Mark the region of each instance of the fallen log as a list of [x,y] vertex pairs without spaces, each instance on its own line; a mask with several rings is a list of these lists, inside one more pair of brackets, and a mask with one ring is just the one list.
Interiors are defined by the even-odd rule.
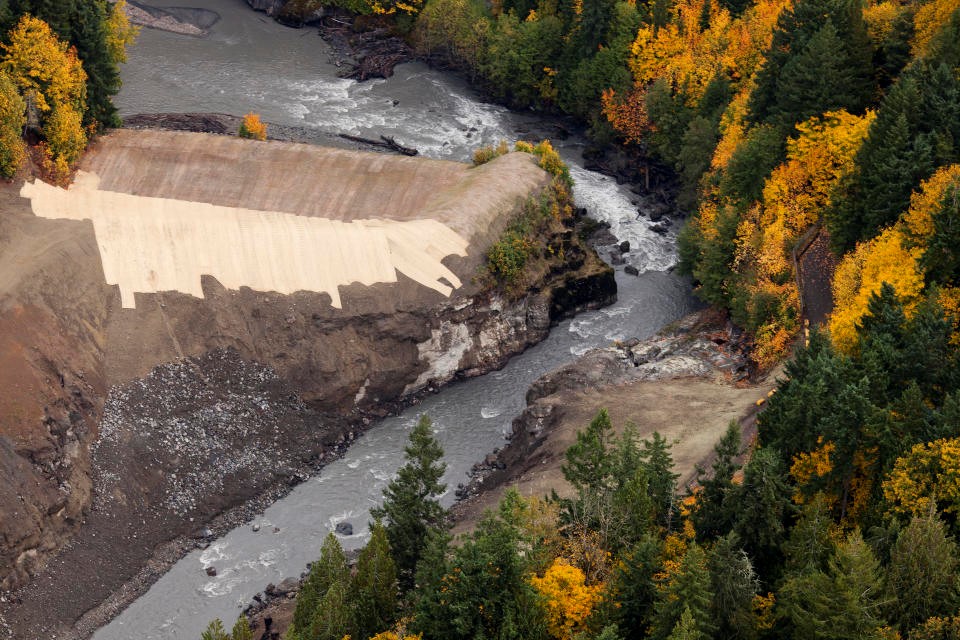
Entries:
[[415,156],[419,153],[417,149],[403,146],[396,142],[393,137],[385,136],[381,135],[379,140],[346,134],[341,133],[338,137],[354,142],[388,149],[407,156]]

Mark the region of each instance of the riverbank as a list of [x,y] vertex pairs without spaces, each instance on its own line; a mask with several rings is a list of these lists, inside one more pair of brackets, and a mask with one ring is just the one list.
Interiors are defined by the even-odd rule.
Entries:
[[[731,420],[739,420],[746,443],[755,436],[754,417],[775,384],[776,372],[750,381],[743,334],[711,309],[686,316],[647,340],[627,340],[603,349],[592,350],[568,364],[539,378],[527,391],[528,407],[513,420],[513,434],[508,444],[473,467],[471,482],[457,490],[460,498],[451,510],[454,534],[469,533],[488,509],[495,509],[507,488],[513,488],[525,496],[543,497],[555,490],[563,497],[569,490],[561,471],[565,452],[601,407],[607,409],[618,434],[629,421],[636,426],[640,438],[649,438],[655,430],[671,443],[676,472],[680,474],[678,488],[682,494],[695,478],[697,465],[709,466],[715,445]],[[267,631],[281,637],[290,622],[300,581],[293,578],[269,585],[244,608],[258,638]]]
[[684,493],[695,479],[697,464],[705,466],[731,419],[740,423],[745,443],[755,436],[754,416],[776,383],[778,368],[751,381],[748,372],[750,366],[744,334],[714,310],[708,309],[689,315],[665,328],[653,338],[644,341],[630,340],[589,352],[575,362],[543,376],[527,391],[527,409],[513,421],[512,435],[507,446],[475,467],[471,481],[459,491],[461,498],[452,510],[457,523],[455,532],[471,530],[486,509],[494,508],[508,486],[517,489],[522,495],[543,497],[555,489],[562,497],[570,491],[561,471],[565,452],[601,408],[607,409],[618,434],[629,422],[635,425],[640,438],[649,438],[655,430],[671,442],[679,491]]

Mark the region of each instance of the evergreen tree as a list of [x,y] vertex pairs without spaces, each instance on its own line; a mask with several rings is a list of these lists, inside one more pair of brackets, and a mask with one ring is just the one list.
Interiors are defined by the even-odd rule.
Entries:
[[958,580],[956,571],[958,566],[957,544],[947,535],[945,524],[934,516],[924,517],[915,517],[901,533],[892,550],[886,585],[889,617],[904,631],[912,628],[930,617],[948,615],[956,612],[958,603]]
[[794,576],[813,573],[824,570],[832,551],[831,529],[833,525],[832,511],[827,497],[821,493],[817,493],[803,504],[796,524],[790,531],[789,537],[783,546],[786,558],[785,571]]
[[224,628],[221,620],[218,618],[209,623],[209,624],[205,631],[201,633],[201,640],[231,640]]
[[370,510],[372,517],[383,521],[396,566],[399,581],[403,591],[412,588],[417,563],[423,551],[429,530],[446,528],[445,511],[437,499],[445,490],[446,485],[440,482],[447,465],[442,462],[443,450],[432,433],[430,419],[424,414],[411,432],[408,444],[405,448],[405,462],[383,493],[384,499],[382,506]]
[[578,431],[576,442],[569,447],[565,454],[566,461],[561,468],[565,479],[578,491],[599,490],[607,487],[610,479],[611,469],[608,451],[614,436],[613,427],[606,409],[601,408],[585,431]]
[[[527,580],[527,568],[519,550],[520,534],[516,527],[489,512],[475,530],[453,553],[438,588],[425,586],[417,606],[416,630],[430,637],[470,640],[477,638],[496,638],[504,640],[538,640],[547,638],[546,620],[540,607],[536,604],[538,595]],[[437,548],[431,550],[429,571],[435,579],[438,568]],[[420,575],[429,579],[426,566]]]
[[839,545],[829,563],[827,571],[793,577],[787,580],[778,593],[780,616],[788,620],[793,637],[799,640],[812,637],[834,640],[849,640],[879,637],[878,631],[885,623],[881,613],[883,603],[881,596],[883,588],[879,564],[869,546],[863,540],[859,532],[854,532],[843,544]]
[[710,575],[707,565],[707,556],[703,549],[694,543],[687,549],[677,573],[673,575],[659,593],[655,604],[650,637],[656,640],[664,640],[670,636],[683,614],[685,609],[689,608],[697,630],[709,638],[715,628],[711,612],[712,593],[710,586]]
[[777,86],[777,98],[773,121],[782,127],[787,128],[831,110],[846,109],[854,111],[866,105],[858,75],[869,69],[855,67],[833,24],[827,21],[806,43],[802,51],[792,57],[784,64]]
[[700,179],[709,168],[719,135],[716,123],[707,117],[701,116],[695,116],[690,122],[683,136],[678,154],[677,169],[681,177],[682,185],[682,190],[678,196],[678,204],[683,210],[690,211],[695,210],[697,201]]
[[691,610],[690,607],[685,607],[679,619],[667,639],[668,640],[704,640],[707,636],[700,630]]
[[428,638],[443,638],[450,632],[450,621],[447,613],[450,600],[448,585],[453,576],[449,560],[451,536],[444,530],[435,529],[428,532],[425,548],[417,565],[415,587],[413,594],[414,610],[414,625],[416,630]]
[[757,448],[745,468],[743,482],[733,493],[734,523],[733,527],[754,561],[766,584],[772,583],[782,562],[781,547],[785,539],[786,526],[793,507],[791,500],[792,491],[788,484],[778,453],[767,448]]
[[231,640],[254,640],[253,633],[249,625],[249,622],[245,615],[240,615],[234,625],[231,631]]
[[716,306],[729,307],[730,295],[728,285],[733,279],[732,263],[735,255],[737,230],[740,220],[737,208],[731,205],[720,206],[714,226],[716,233],[706,234],[699,232],[699,221],[695,218],[686,225],[678,238],[678,246],[682,260],[681,267],[682,271],[692,276],[698,284],[697,295],[703,300]]
[[302,640],[308,640],[310,631],[319,602],[334,584],[346,585],[349,581],[349,570],[344,552],[335,535],[331,532],[327,535],[321,548],[320,558],[312,564],[310,571],[298,595],[292,623],[292,627]]
[[856,155],[854,170],[841,184],[825,219],[833,240],[838,248],[850,249],[857,241],[874,236],[879,229],[892,223],[908,207],[912,191],[938,167],[956,161],[960,150],[954,142],[960,138],[960,79],[948,65],[935,60],[923,60],[910,65],[891,88],[882,103],[866,139]]
[[[743,206],[761,199],[764,182],[776,166],[784,159],[786,150],[785,145],[786,136],[781,128],[765,124],[750,129],[731,157],[720,181],[720,192]],[[733,254],[732,249],[727,259],[727,265],[731,261]]]
[[698,540],[707,541],[726,535],[731,529],[737,506],[732,499],[735,487],[733,480],[734,475],[741,466],[735,461],[741,452],[741,441],[739,425],[736,421],[731,421],[726,431],[714,449],[714,460],[711,466],[712,473],[707,477],[701,468],[698,474],[698,482],[702,488],[697,495],[697,503],[692,518]]
[[620,628],[624,630],[624,640],[640,640],[646,636],[646,630],[657,594],[657,589],[653,577],[661,568],[660,556],[662,545],[658,537],[648,534],[630,548],[621,553],[615,567],[611,582],[611,594],[617,605],[616,616]]
[[334,582],[318,601],[309,630],[305,633],[299,632],[300,640],[341,640],[345,636],[354,636],[354,619],[355,611],[348,593],[348,585],[342,582]]
[[672,524],[673,518],[677,509],[676,502],[676,482],[679,474],[675,473],[672,456],[670,452],[670,444],[655,430],[651,438],[643,440],[640,454],[643,461],[643,465],[648,481],[648,491],[653,504],[654,514],[657,521],[669,530]]
[[[804,119],[801,112],[792,113],[783,107],[794,105],[804,108],[802,90],[805,85],[812,101],[825,100],[829,108],[842,108],[855,113],[863,110],[873,99],[872,52],[860,4],[854,0],[801,0],[781,14],[763,65],[756,75],[756,85],[750,96],[749,106],[750,120],[754,124],[778,122],[790,126]],[[800,62],[792,62],[794,57],[805,58],[808,64],[824,62],[825,47],[829,45],[839,46],[834,51],[834,59],[827,62],[833,71],[824,77],[822,85],[809,74],[804,81],[799,75],[809,70],[799,68]],[[828,23],[835,31],[835,38],[823,33],[813,52],[807,46]],[[826,94],[828,84],[839,90],[838,99],[832,99]],[[849,81],[845,87],[836,86],[844,77]],[[842,62],[843,68],[834,66],[834,61]],[[781,103],[782,94],[786,95],[787,103]],[[788,91],[784,94],[784,83],[788,84]],[[815,74],[819,69],[808,69]]]
[[608,43],[608,32],[616,3],[616,0],[584,0],[582,4],[582,9],[580,23],[575,36],[574,50],[580,58],[587,57],[595,53],[601,45]]
[[355,612],[355,626],[358,637],[366,638],[388,629],[395,622],[398,594],[396,567],[391,556],[385,528],[377,521],[372,527],[370,540],[361,552],[357,562],[356,573],[351,582],[349,591],[351,604]]
[[741,546],[740,539],[735,533],[731,533],[718,540],[708,555],[708,564],[712,596],[712,618],[717,626],[716,638],[740,638],[749,636],[753,626],[752,604],[759,587],[759,582],[750,559]]

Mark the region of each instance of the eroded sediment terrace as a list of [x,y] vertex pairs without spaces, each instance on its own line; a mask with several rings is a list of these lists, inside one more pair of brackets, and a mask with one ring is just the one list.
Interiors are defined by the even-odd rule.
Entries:
[[201,275],[211,275],[229,290],[244,287],[287,294],[301,290],[328,293],[333,307],[341,308],[340,285],[396,282],[398,272],[446,297],[461,286],[462,276],[443,264],[444,257],[475,255],[483,250],[517,201],[543,183],[544,175],[527,154],[511,154],[476,169],[454,162],[390,156],[278,142],[259,144],[222,136],[173,132],[117,131],[105,137],[84,161],[73,184],[66,190],[37,181],[24,184],[20,195],[31,200],[32,211],[43,218],[92,220],[107,284],[119,285],[122,307],[134,308],[135,294],[174,291],[202,297]]

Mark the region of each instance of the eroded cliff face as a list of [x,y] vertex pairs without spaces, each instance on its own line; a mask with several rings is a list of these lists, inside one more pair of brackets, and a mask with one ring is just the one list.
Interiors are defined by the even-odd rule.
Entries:
[[[160,545],[179,536],[204,536],[215,516],[269,490],[299,482],[340,451],[369,422],[458,377],[474,376],[502,366],[508,358],[544,338],[552,322],[576,310],[611,303],[616,296],[613,274],[562,220],[551,221],[541,238],[543,246],[564,247],[560,253],[543,251],[542,267],[521,291],[508,296],[478,277],[485,248],[497,237],[521,203],[478,197],[500,178],[468,175],[443,197],[428,199],[424,208],[471,242],[465,256],[444,256],[443,263],[461,281],[449,298],[399,272],[396,282],[339,286],[342,308],[333,307],[328,293],[303,291],[285,295],[246,288],[226,289],[214,277],[202,276],[203,298],[174,291],[136,292],[136,308],[123,308],[118,288],[106,284],[93,223],[87,221],[37,218],[15,184],[0,187],[0,382],[0,579],[18,604],[0,611],[19,637],[34,637],[69,626],[145,568]],[[86,166],[102,170],[112,161],[109,148],[99,147]],[[549,180],[535,168],[524,191],[537,193]],[[50,606],[55,598],[63,619],[47,620],[37,613]],[[206,141],[206,170],[223,162]],[[142,180],[128,190],[140,194],[156,185]],[[75,580],[76,575],[101,575],[97,585]],[[135,159],[126,158],[125,176],[136,175]],[[417,196],[400,191],[396,198],[418,203]],[[45,584],[26,584],[41,569]],[[51,557],[72,537],[73,543],[50,563]],[[463,210],[452,209],[460,197],[470,202]],[[294,192],[297,202],[316,203]],[[181,173],[185,185],[197,178]]]
[[96,270],[76,268],[96,257],[96,249],[82,223],[61,226],[33,218],[13,191],[3,187],[0,191],[0,369],[0,587],[9,588],[22,584],[78,525],[84,508],[89,504],[91,486],[86,448],[96,432],[106,390],[103,374],[103,337],[109,292]]

